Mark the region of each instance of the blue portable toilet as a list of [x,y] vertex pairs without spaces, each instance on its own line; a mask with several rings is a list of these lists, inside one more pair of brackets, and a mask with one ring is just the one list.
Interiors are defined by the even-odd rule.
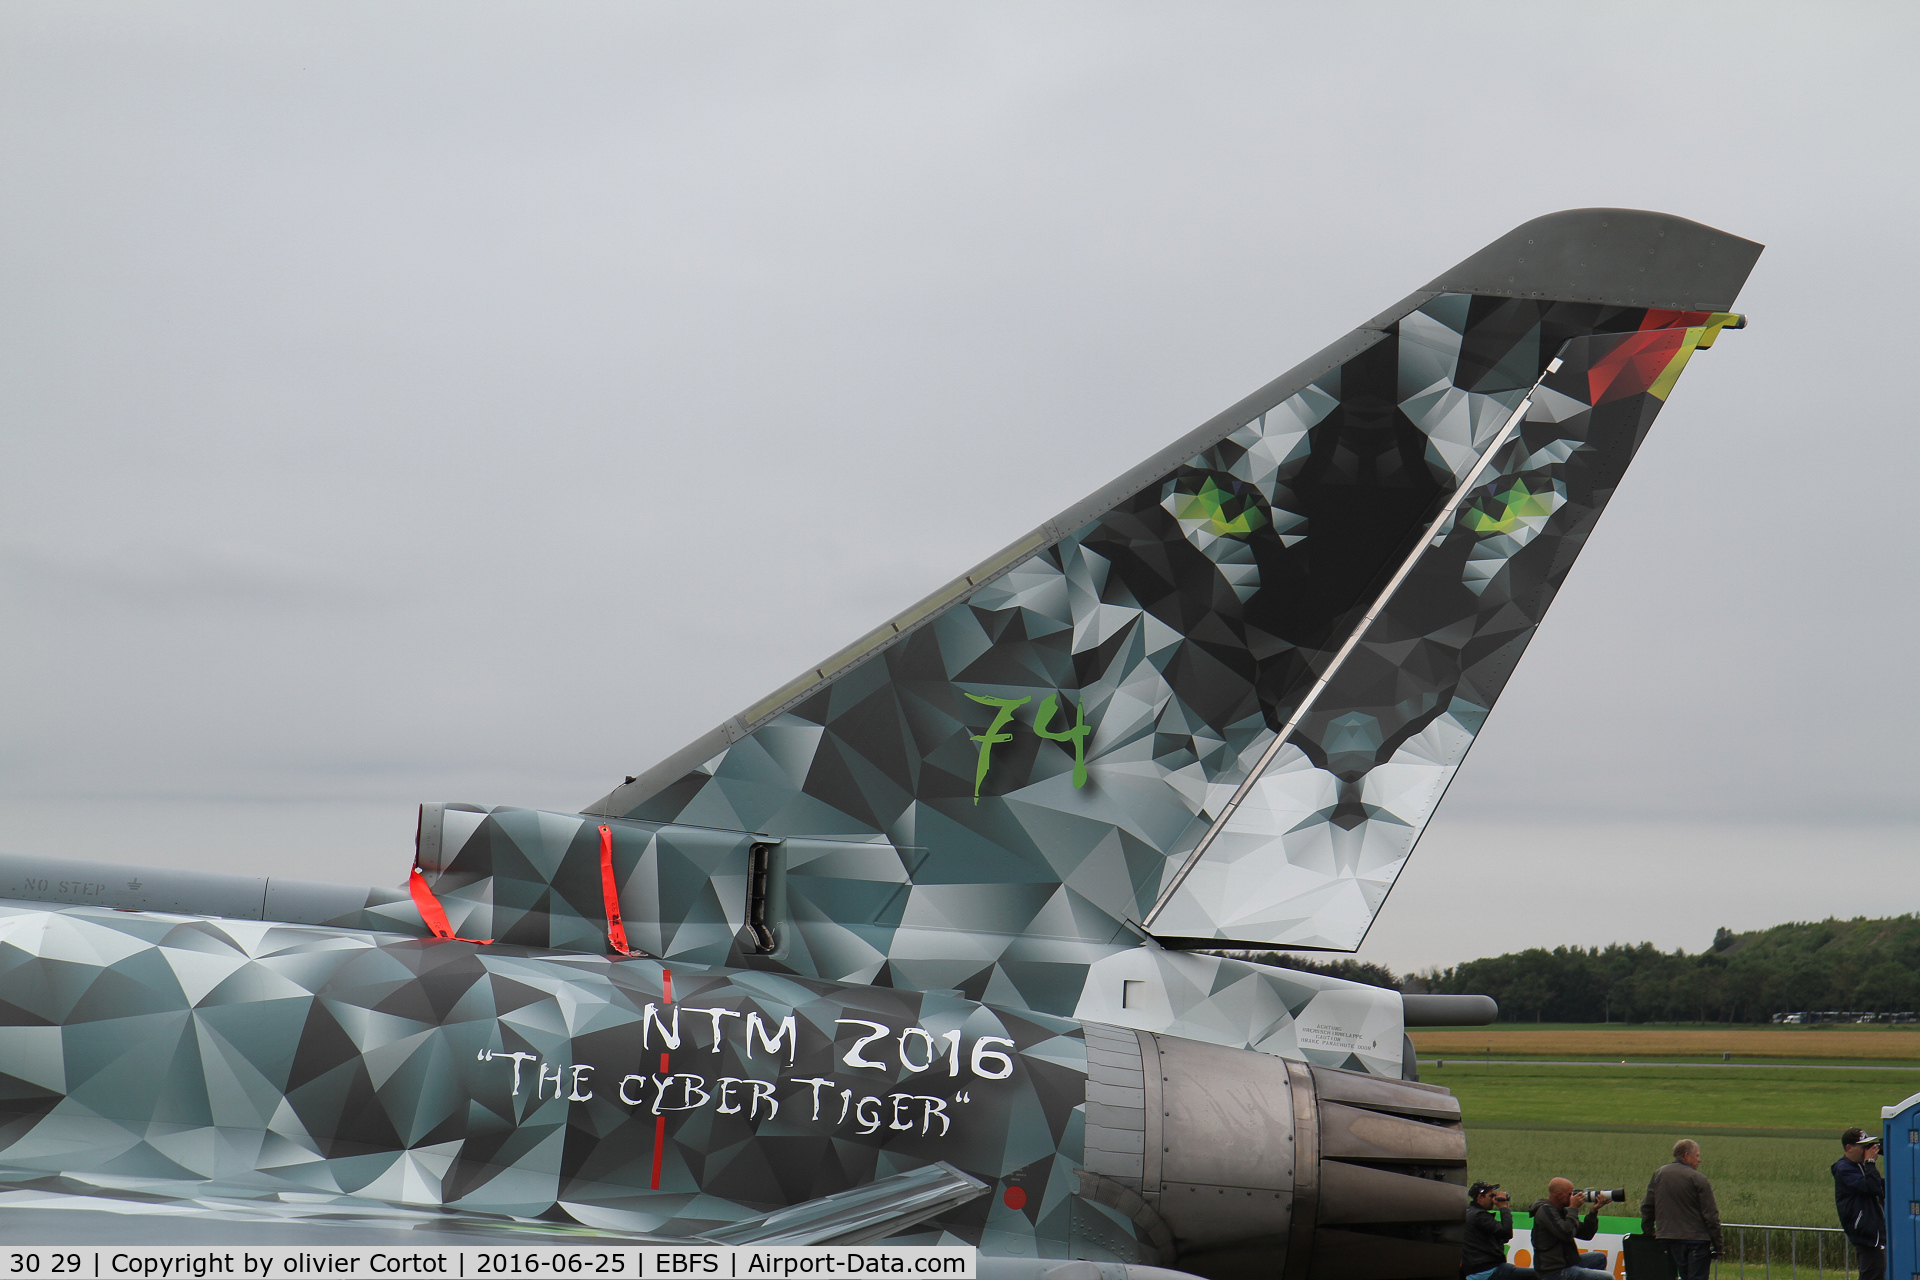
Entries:
[[1882,1130],[1887,1226],[1887,1275],[1890,1280],[1920,1280],[1920,1093],[1896,1105],[1882,1108]]

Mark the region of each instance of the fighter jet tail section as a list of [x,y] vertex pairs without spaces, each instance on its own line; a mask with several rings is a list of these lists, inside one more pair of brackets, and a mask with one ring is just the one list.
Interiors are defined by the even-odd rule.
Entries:
[[1359,941],[1654,417],[1692,356],[1740,321],[1728,310],[1759,246],[1665,215],[1586,209],[1530,222],[584,813],[428,803],[404,891],[0,858],[0,1124],[12,1203],[140,1198],[171,1213],[334,1214],[445,1226],[573,1223],[640,1237],[775,1244],[948,1239],[982,1247],[990,1280],[1170,1280],[1169,1263],[1206,1280],[1422,1280],[1456,1268],[1467,1159],[1458,1102],[1417,1078],[1405,1026],[1485,1022],[1491,1001],[1427,997],[1205,953],[1210,946],[1350,948]]
[[1350,949],[1359,943],[1658,410],[1691,357],[1741,320],[1728,311],[1761,246],[1680,218],[1636,211],[1589,208],[1526,223],[1297,367],[592,806],[596,814],[763,834],[848,840],[894,849],[903,925],[1106,941],[1141,927],[1169,945]]

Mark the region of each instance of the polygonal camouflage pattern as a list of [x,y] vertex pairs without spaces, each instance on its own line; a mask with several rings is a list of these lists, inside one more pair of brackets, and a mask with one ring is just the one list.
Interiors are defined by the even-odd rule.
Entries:
[[126,1196],[355,1205],[378,1201],[681,1237],[943,1159],[993,1188],[919,1232],[922,1242],[979,1243],[998,1253],[1138,1259],[1072,1242],[1087,1063],[1080,1027],[1062,1020],[989,1008],[949,994],[838,988],[785,975],[665,968],[660,963],[255,922],[14,904],[0,907],[0,1159],[14,1184],[41,1178]]
[[606,954],[610,938],[600,866],[600,828],[606,828],[628,945],[674,963],[748,968],[838,981],[931,991],[945,989],[1001,1007],[1095,1020],[1397,1078],[1403,1068],[1401,1010],[1397,993],[1292,970],[1143,945],[1132,933],[1114,942],[1046,936],[1007,937],[986,917],[968,931],[909,925],[902,920],[912,884],[891,845],[795,839],[774,847],[768,917],[777,949],[763,954],[747,924],[749,853],[759,838],[740,833],[508,808],[447,810],[439,818],[440,846],[425,838],[419,862],[458,937]]
[[[1151,924],[1160,935],[1242,938],[1357,947],[1688,357],[1732,317],[1652,312],[1635,332],[1570,338],[1558,348],[1561,362],[1530,391],[1527,411],[1455,510],[1436,528],[1401,586],[1384,602],[1326,688]],[[1440,326],[1429,326],[1430,350],[1439,347]],[[1467,322],[1471,312],[1462,299],[1453,317]],[[1528,308],[1550,315],[1567,304]]]
[[[710,759],[649,795],[619,790],[598,808],[627,819],[787,838],[786,923],[802,940],[795,969],[897,986],[946,985],[1047,1010],[1077,1007],[1091,952],[1131,944],[1140,922],[1165,939],[1349,950],[1359,942],[1681,368],[1732,316],[1442,293],[1365,339],[1364,348],[1085,524],[772,713]],[[1227,824],[1220,818],[1323,674],[1333,677]],[[1367,611],[1410,558],[1413,568],[1370,624]],[[1485,457],[1524,404],[1524,419],[1496,458]],[[840,929],[832,946],[814,949],[815,923]]]

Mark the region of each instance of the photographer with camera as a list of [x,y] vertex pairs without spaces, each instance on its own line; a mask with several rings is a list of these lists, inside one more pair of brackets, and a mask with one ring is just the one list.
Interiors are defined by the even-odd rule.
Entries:
[[1461,1273],[1468,1280],[1535,1280],[1535,1270],[1515,1266],[1506,1261],[1506,1246],[1514,1234],[1510,1196],[1499,1189],[1499,1184],[1474,1182],[1469,1189],[1470,1204],[1466,1212]]
[[[1597,1232],[1599,1205],[1612,1197],[1609,1193],[1591,1194],[1584,1190],[1577,1190],[1566,1178],[1553,1178],[1549,1184],[1547,1197],[1536,1201],[1531,1207],[1534,1269],[1540,1277],[1553,1277],[1557,1280],[1613,1280],[1605,1268],[1605,1254],[1597,1252],[1580,1253],[1574,1241],[1592,1239]],[[1579,1217],[1579,1210],[1591,1201],[1593,1206],[1582,1221]]]
[[1708,1280],[1712,1260],[1724,1252],[1721,1222],[1711,1182],[1698,1170],[1702,1157],[1698,1142],[1682,1139],[1674,1145],[1672,1162],[1659,1168],[1652,1177],[1640,1209],[1643,1233],[1661,1241],[1672,1261],[1677,1280]]
[[1848,1128],[1841,1136],[1844,1156],[1831,1166],[1840,1225],[1857,1250],[1860,1280],[1884,1280],[1886,1228],[1885,1211],[1885,1183],[1874,1163],[1881,1151],[1880,1140],[1861,1128]]

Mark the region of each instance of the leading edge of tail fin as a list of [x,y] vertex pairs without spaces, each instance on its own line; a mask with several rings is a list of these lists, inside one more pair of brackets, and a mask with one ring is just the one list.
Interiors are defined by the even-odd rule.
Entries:
[[1357,946],[1687,358],[1741,320],[1728,312],[1762,246],[1680,218],[1637,210],[1559,212],[1524,224],[969,572],[590,807],[594,814],[790,836],[840,836],[892,844],[911,873],[903,925],[1102,940],[1142,926],[1169,945],[1350,949]]

